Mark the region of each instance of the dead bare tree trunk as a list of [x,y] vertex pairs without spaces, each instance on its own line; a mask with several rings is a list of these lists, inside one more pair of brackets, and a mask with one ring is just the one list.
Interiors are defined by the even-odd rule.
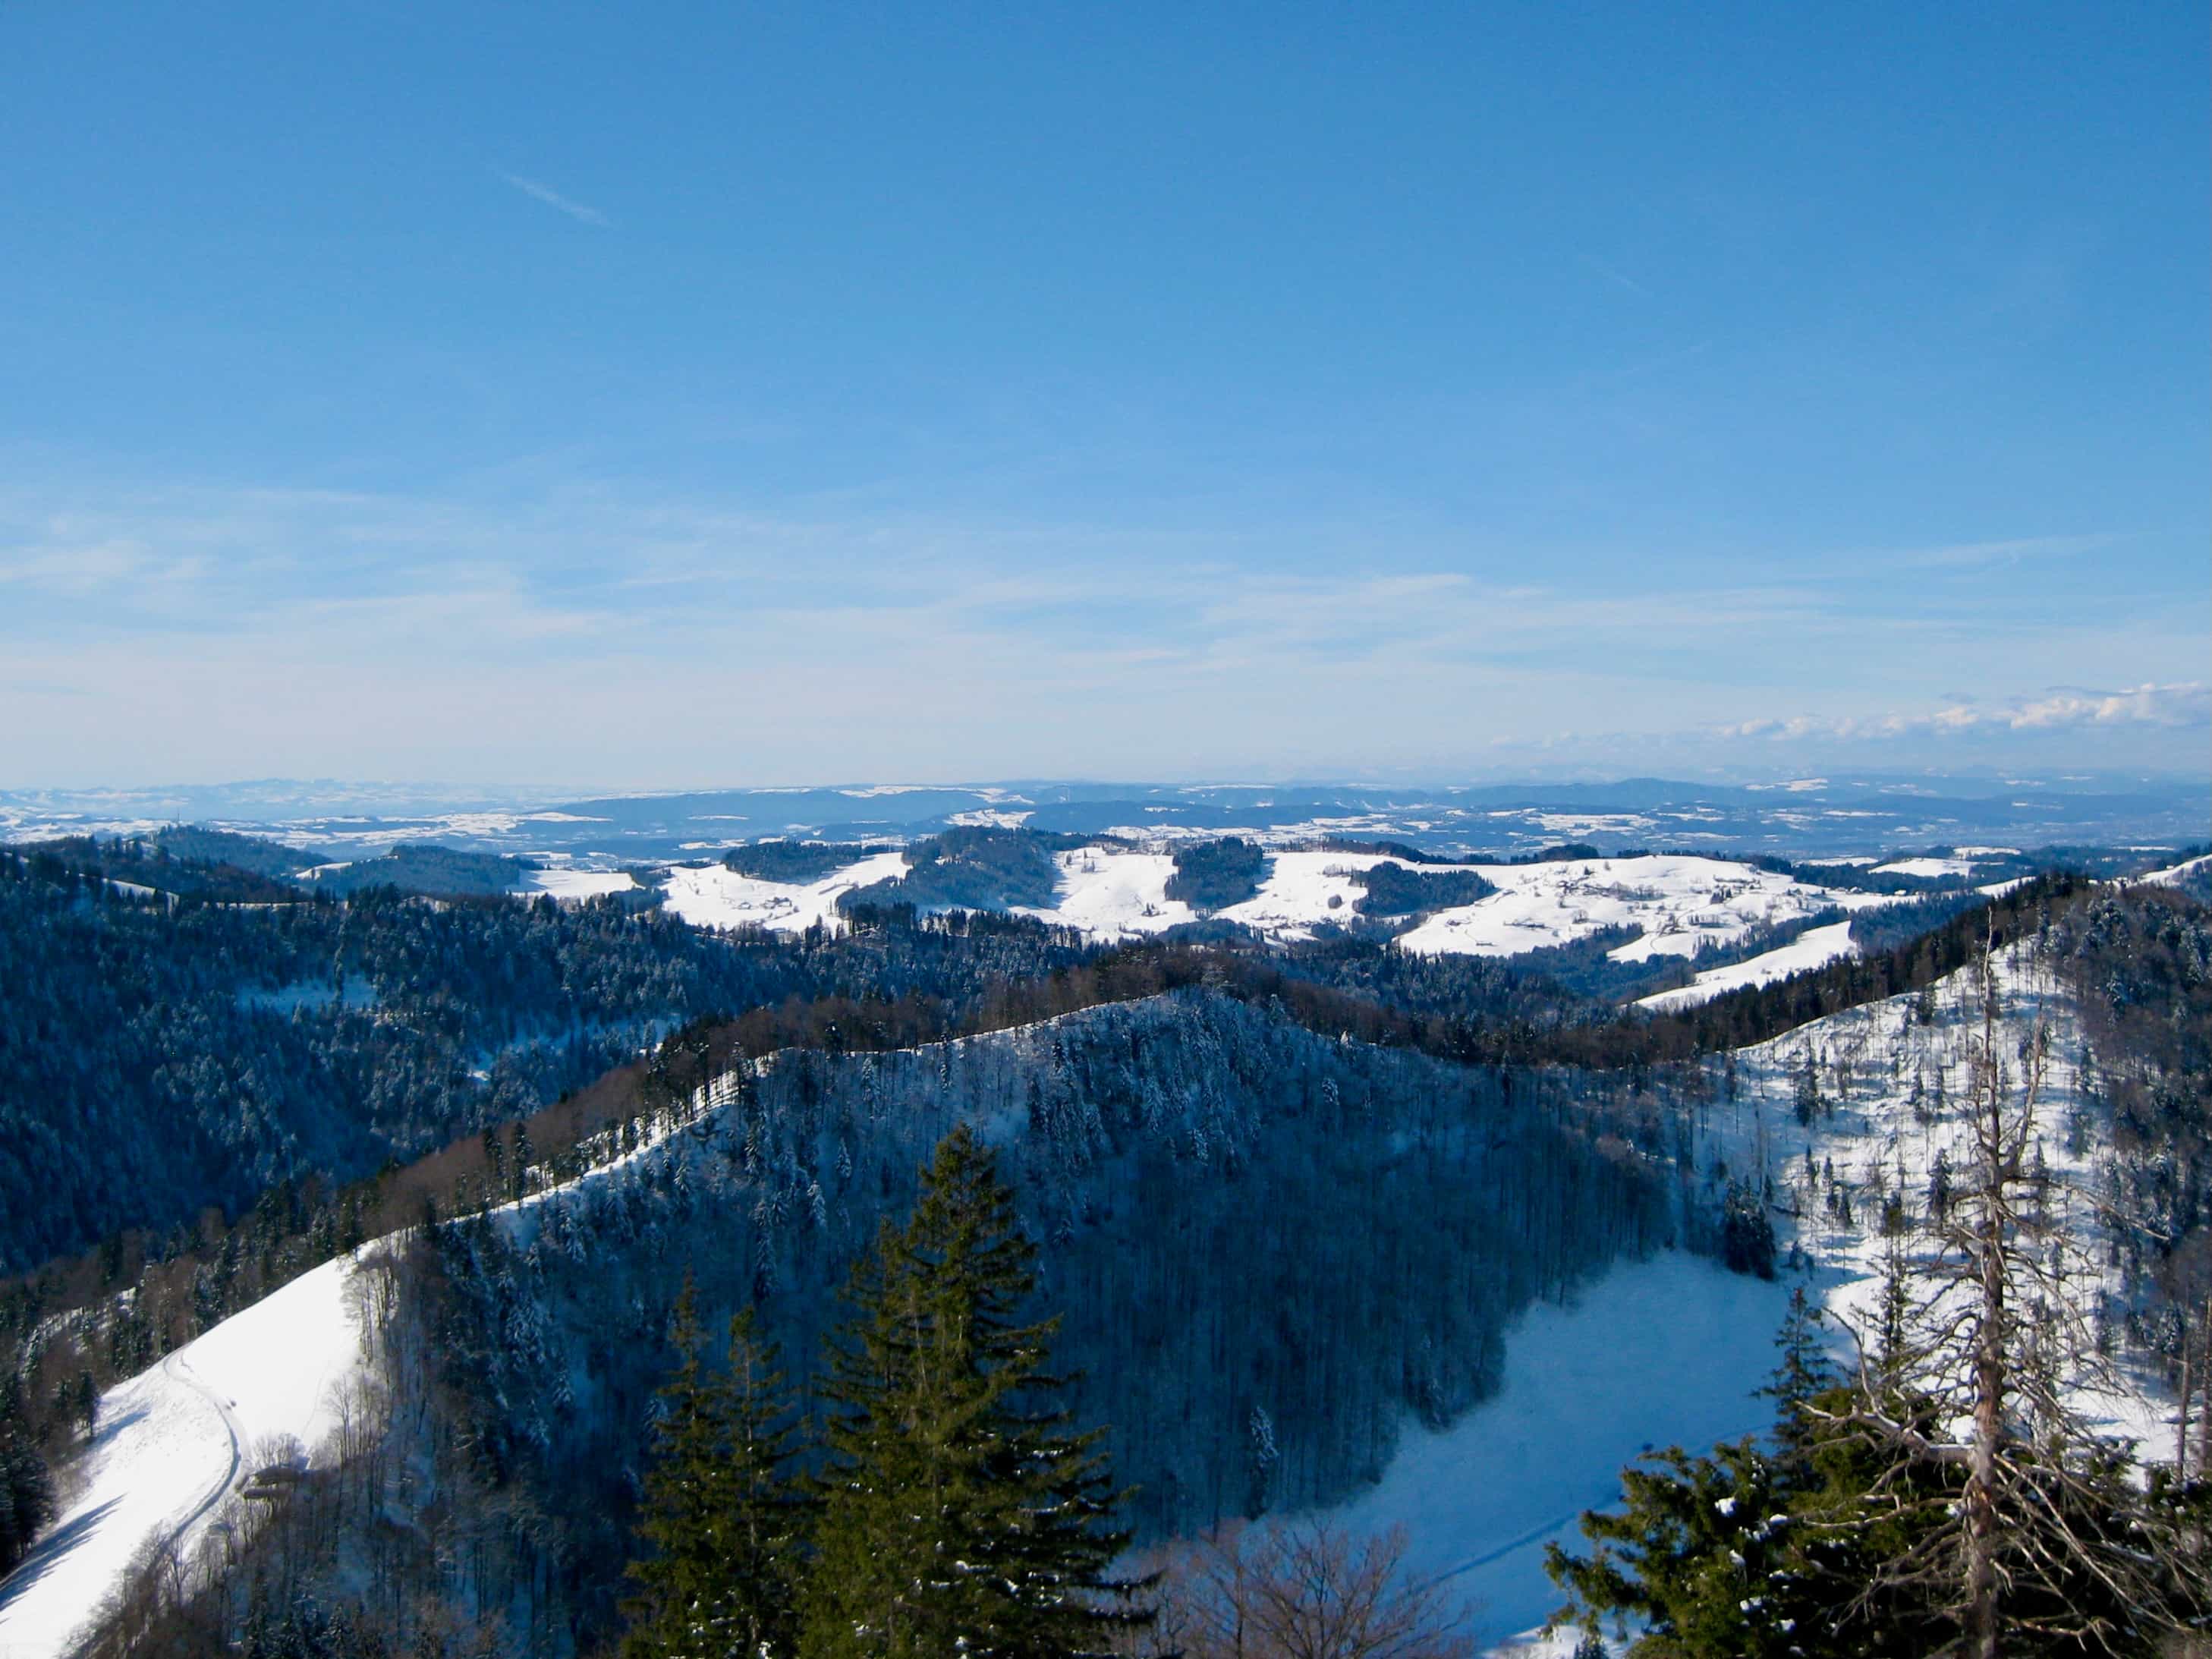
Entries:
[[[1972,1434],[1963,1502],[1966,1521],[1964,1583],[1966,1622],[1975,1659],[1999,1659],[1998,1479],[2008,1390],[2008,1277],[2011,1185],[2018,1172],[2018,1150],[2008,1133],[1996,1036],[1997,997],[1992,948],[1985,948],[1983,959],[1983,1036],[1975,1066],[1976,1178],[1972,1199],[1978,1211],[1972,1235],[1979,1304],[1976,1310],[1973,1359]],[[2030,1073],[2022,1127],[2033,1122],[2036,1075]]]

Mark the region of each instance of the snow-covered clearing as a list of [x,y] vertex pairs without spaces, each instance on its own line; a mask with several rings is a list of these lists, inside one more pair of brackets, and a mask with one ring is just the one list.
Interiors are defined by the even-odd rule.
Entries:
[[1176,872],[1171,854],[1091,846],[1054,854],[1059,879],[1053,908],[1015,907],[1015,913],[1079,929],[1091,938],[1110,939],[1157,933],[1197,919],[1188,904],[1166,897],[1165,886]]
[[1666,1012],[1698,1005],[1722,994],[1744,987],[1765,985],[1796,973],[1814,969],[1839,958],[1857,954],[1849,921],[1807,930],[1792,942],[1740,963],[1698,973],[1692,984],[1640,999],[1639,1006]]
[[1354,878],[1380,862],[1400,862],[1373,854],[1311,851],[1276,853],[1270,856],[1267,874],[1255,896],[1217,912],[1220,918],[1249,926],[1261,933],[1284,939],[1310,939],[1316,926],[1326,923],[1344,924],[1356,919],[1355,904],[1366,890]]
[[60,1659],[149,1544],[167,1543],[187,1559],[240,1477],[254,1473],[253,1458],[279,1437],[295,1440],[311,1457],[339,1426],[361,1365],[360,1316],[347,1292],[353,1262],[345,1257],[316,1268],[102,1395],[94,1443],[65,1479],[76,1483],[54,1527],[0,1589],[0,1659]]
[[1859,910],[1899,902],[1893,896],[1824,888],[1747,864],[1691,855],[1657,855],[1473,867],[1501,890],[1472,905],[1439,912],[1397,940],[1402,948],[1419,952],[1506,955],[1571,943],[1610,927],[1640,927],[1642,937],[1609,953],[1616,961],[1636,962],[1662,955],[1692,957],[1705,945],[1731,945],[1756,926],[1794,921],[1831,909]]
[[1931,857],[1909,858],[1881,865],[1873,870],[1874,874],[1891,874],[1931,879],[1948,876],[1962,876],[1971,874],[1973,868],[1972,860],[1964,857]]
[[846,926],[836,910],[837,899],[855,888],[896,878],[906,872],[905,854],[896,850],[868,856],[808,884],[781,883],[739,874],[720,863],[671,868],[665,884],[665,908],[696,927],[715,928],[758,927],[778,933],[797,933],[819,924],[836,933]]

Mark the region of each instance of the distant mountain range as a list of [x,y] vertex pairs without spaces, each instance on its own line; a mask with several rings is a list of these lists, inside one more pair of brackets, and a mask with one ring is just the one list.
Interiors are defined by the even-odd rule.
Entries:
[[404,842],[601,866],[696,857],[738,843],[779,837],[903,842],[965,823],[1018,824],[1045,831],[1164,840],[1236,832],[1275,844],[1324,837],[1389,838],[1443,854],[1509,856],[1569,840],[1601,848],[1770,852],[1796,858],[1993,844],[2024,849],[2069,845],[2181,845],[2203,839],[2212,825],[2212,786],[2205,779],[2104,775],[2028,778],[1866,775],[1744,784],[1637,778],[1609,782],[1536,782],[1430,787],[1321,783],[1185,786],[1021,781],[981,785],[750,788],[564,799],[546,791],[489,792],[479,798],[412,786],[279,781],[173,789],[0,792],[0,841],[74,834],[136,834],[186,821],[265,836],[334,860],[381,851]]

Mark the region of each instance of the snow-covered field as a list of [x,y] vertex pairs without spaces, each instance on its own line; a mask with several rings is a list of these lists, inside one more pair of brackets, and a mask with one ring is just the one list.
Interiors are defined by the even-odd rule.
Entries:
[[665,885],[666,908],[696,927],[717,928],[757,927],[781,933],[799,933],[818,923],[835,932],[845,926],[836,908],[838,898],[852,889],[900,876],[906,868],[902,852],[893,851],[869,856],[808,884],[779,883],[742,875],[718,863],[698,866],[677,866],[670,871]]
[[1439,912],[1398,939],[1402,948],[1423,953],[1510,954],[1573,942],[1609,927],[1640,927],[1643,936],[1610,953],[1615,960],[1635,963],[1658,956],[1693,957],[1703,946],[1734,945],[1754,927],[1795,921],[1829,909],[1861,910],[1897,902],[1890,896],[1825,888],[1747,864],[1689,855],[1648,855],[1632,858],[1473,866],[1501,890],[1474,905]]
[[1950,876],[1964,876],[1972,873],[1973,863],[1970,858],[1928,856],[1905,859],[1875,866],[1873,873],[1898,875],[1929,879]]
[[0,1659],[62,1659],[82,1629],[149,1545],[167,1545],[185,1559],[218,1516],[223,1498],[255,1469],[254,1456],[278,1438],[288,1437],[312,1455],[340,1425],[347,1386],[360,1374],[360,1318],[346,1292],[353,1263],[343,1258],[316,1268],[101,1396],[95,1442],[76,1469],[58,1522],[0,1590]]
[[1808,929],[1791,942],[1742,962],[1698,973],[1692,984],[1640,999],[1639,1005],[1663,1012],[1696,1005],[1742,987],[1764,985],[1856,953],[1849,921]]
[[1056,925],[1079,927],[1089,937],[1108,939],[1158,932],[1198,918],[1188,904],[1166,897],[1165,886],[1175,872],[1172,855],[1095,846],[1061,853],[1054,857],[1060,873],[1054,905],[1049,908],[1016,907],[1016,914],[1035,916]]

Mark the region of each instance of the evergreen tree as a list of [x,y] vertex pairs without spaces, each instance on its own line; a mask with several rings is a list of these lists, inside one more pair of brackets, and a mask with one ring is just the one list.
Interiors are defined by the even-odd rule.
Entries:
[[729,1370],[719,1378],[707,1373],[692,1284],[688,1275],[671,1322],[678,1364],[659,1392],[664,1405],[639,1528],[655,1552],[629,1568],[643,1589],[625,1608],[632,1622],[622,1650],[623,1659],[769,1659],[792,1652],[792,1589],[800,1542],[800,1507],[784,1477],[793,1432],[790,1407],[772,1355],[755,1338],[749,1313],[732,1321]]
[[56,1504],[52,1478],[45,1461],[35,1449],[11,1433],[0,1431],[0,1575],[12,1570],[29,1549],[39,1531],[54,1516]]
[[829,1397],[840,1410],[826,1430],[832,1464],[824,1478],[817,1553],[803,1599],[800,1651],[809,1659],[896,1659],[957,1653],[980,1659],[1057,1659],[1103,1650],[1107,1626],[1130,1616],[1107,1609],[1102,1573],[1128,1535],[1106,1526],[1115,1504],[1097,1431],[1071,1433],[1066,1413],[1044,1403],[1060,1382],[1044,1374],[1047,1346],[1058,1322],[1018,1322],[1033,1287],[1034,1246],[1017,1231],[1012,1194],[997,1180],[992,1155],[964,1125],[945,1139],[924,1171],[919,1204],[902,1233],[885,1226],[848,1287],[849,1323],[831,1358]]
[[1778,1363],[1767,1386],[1759,1392],[1776,1401],[1775,1443],[1784,1460],[1803,1468],[1819,1428],[1806,1409],[1807,1403],[1837,1385],[1834,1370],[1820,1333],[1823,1316],[1801,1285],[1793,1288],[1783,1325],[1777,1335]]

